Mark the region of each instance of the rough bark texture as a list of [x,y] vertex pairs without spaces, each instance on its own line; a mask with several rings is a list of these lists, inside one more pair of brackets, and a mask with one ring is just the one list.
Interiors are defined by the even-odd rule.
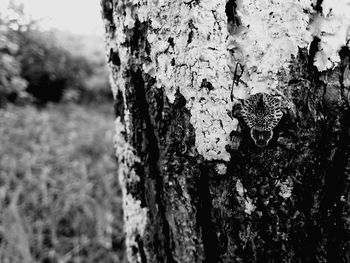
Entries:
[[[286,108],[282,119],[274,131],[274,136],[266,148],[258,148],[250,137],[249,129],[239,115],[239,102],[233,105],[233,120],[227,118],[226,108],[232,108],[229,98],[230,82],[233,78],[230,61],[236,59],[233,54],[224,68],[220,59],[226,51],[225,41],[241,23],[236,11],[236,1],[220,1],[214,5],[206,1],[186,1],[175,3],[171,1],[122,1],[102,0],[102,12],[106,27],[106,42],[116,104],[116,152],[119,164],[119,175],[123,190],[127,255],[130,262],[299,262],[350,262],[349,250],[350,226],[349,220],[350,128],[349,88],[350,82],[350,50],[345,45],[339,52],[339,61],[333,68],[320,71],[314,62],[320,46],[320,38],[314,37],[309,46],[301,47],[288,63],[288,77],[281,72],[276,78],[283,78],[283,94],[288,94],[290,108]],[[201,25],[202,19],[191,17],[192,11],[211,14],[213,23]],[[322,1],[317,1],[313,7],[315,13],[322,12]],[[222,146],[210,148],[211,137]],[[220,104],[220,113],[209,111]],[[186,86],[181,78],[190,79]],[[180,40],[186,37],[185,46]],[[169,77],[170,86],[164,82]],[[164,30],[166,23],[172,26]],[[205,128],[208,120],[211,128]],[[208,148],[200,149],[201,143]]]

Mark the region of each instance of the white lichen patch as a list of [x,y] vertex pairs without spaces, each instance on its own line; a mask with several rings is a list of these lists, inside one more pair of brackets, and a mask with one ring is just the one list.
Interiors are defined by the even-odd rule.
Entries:
[[288,179],[285,180],[281,182],[279,180],[276,185],[278,188],[279,186],[279,196],[280,196],[285,199],[290,198],[292,195],[293,186],[293,182]]
[[244,212],[249,215],[251,215],[251,213],[255,211],[256,207],[253,203],[253,200],[248,197],[245,200],[245,208]]
[[256,207],[252,199],[246,195],[246,190],[243,185],[241,181],[238,179],[236,183],[236,191],[238,194],[238,199],[240,203],[244,206],[244,212],[249,215],[251,215],[251,213],[255,211]]
[[141,201],[134,198],[127,190],[127,184],[137,183],[141,180],[133,168],[136,162],[140,162],[139,157],[135,155],[135,152],[132,146],[126,142],[124,137],[125,129],[124,124],[120,122],[120,117],[118,117],[115,122],[115,146],[116,156],[118,160],[118,174],[120,185],[122,192],[124,219],[125,242],[126,244],[126,252],[129,262],[142,262],[139,253],[133,253],[133,247],[138,247],[137,240],[138,236],[142,237],[147,223],[147,217],[148,209],[141,207]]
[[237,13],[242,24],[234,35],[230,36],[228,43],[228,47],[234,51],[231,62],[233,64],[239,62],[246,68],[242,79],[248,86],[238,86],[234,93],[235,97],[244,99],[250,94],[254,94],[259,92],[272,93],[280,84],[278,78],[278,73],[282,71],[288,73],[288,69],[292,55],[297,55],[299,47],[308,47],[312,39],[311,32],[307,29],[313,10],[311,4],[316,2],[312,0],[287,0],[283,1],[263,0],[259,1],[251,0],[241,0],[237,2]]
[[239,196],[243,197],[246,190],[244,188],[242,182],[238,179],[236,183],[236,190]]
[[[229,133],[237,128],[238,121],[230,118],[227,113],[232,107],[230,100],[230,86],[232,82],[232,75],[227,64],[227,58],[226,41],[227,37],[225,8],[226,0],[212,1],[207,0],[201,1],[197,4],[190,2],[164,0],[160,2],[148,2],[151,4],[148,15],[151,26],[148,36],[151,53],[151,64],[144,67],[157,79],[157,88],[163,88],[170,102],[175,101],[175,94],[178,89],[186,100],[186,107],[191,111],[191,123],[195,129],[197,150],[206,160],[222,160],[227,161],[231,158],[225,148],[230,142]],[[201,83],[210,83],[210,90]]]
[[311,25],[314,36],[316,36],[320,39],[319,50],[316,54],[314,63],[318,70],[322,71],[333,68],[340,62],[339,51],[343,46],[349,45],[350,33],[350,0],[324,0],[322,3],[322,14],[316,17]]
[[134,237],[132,238],[127,238],[126,243],[127,247],[138,246],[134,239],[135,235],[140,235],[142,238],[147,222],[147,208],[141,208],[141,201],[134,199],[132,195],[126,194],[123,198],[124,210],[123,208],[124,217],[124,221],[128,223],[124,227],[125,232],[127,237]]
[[[232,119],[227,115],[227,111],[231,111],[232,107],[230,99],[230,88],[232,81],[232,74],[227,64],[227,52],[226,48],[227,30],[227,18],[225,12],[226,0],[214,1],[208,0],[198,1],[147,0],[134,0],[129,2],[119,1],[114,9],[114,21],[116,25],[115,40],[110,42],[116,43],[115,49],[119,51],[121,63],[120,69],[127,67],[128,54],[124,44],[126,37],[124,29],[133,29],[137,20],[149,23],[147,38],[151,53],[150,60],[142,65],[144,72],[155,78],[157,88],[164,88],[166,95],[170,102],[174,102],[176,92],[180,91],[186,100],[186,107],[191,111],[191,123],[195,129],[197,150],[206,160],[222,160],[228,161],[231,155],[226,151],[226,147],[230,142],[230,132],[237,129],[238,121]],[[123,74],[122,70],[117,70],[113,73],[114,81],[118,85],[113,90],[124,90]],[[201,84],[210,82],[210,89]],[[125,16],[118,13],[119,8],[124,12]]]
[[218,174],[223,175],[227,173],[227,165],[223,163],[218,163],[220,164],[217,164],[215,168]]

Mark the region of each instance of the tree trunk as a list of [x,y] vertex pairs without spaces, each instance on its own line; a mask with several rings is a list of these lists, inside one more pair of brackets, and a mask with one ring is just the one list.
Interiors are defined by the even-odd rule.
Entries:
[[102,12],[106,28],[106,42],[115,102],[116,122],[116,152],[119,168],[118,174],[123,191],[123,201],[127,254],[129,262],[350,262],[349,249],[349,181],[350,161],[349,157],[350,127],[349,89],[350,83],[349,66],[350,52],[347,46],[350,10],[346,0],[340,0],[337,6],[329,0],[320,1],[302,0],[266,1],[240,0],[127,1],[102,0]]

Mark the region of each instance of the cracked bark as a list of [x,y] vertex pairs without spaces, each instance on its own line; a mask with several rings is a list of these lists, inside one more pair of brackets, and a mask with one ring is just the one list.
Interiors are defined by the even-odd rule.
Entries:
[[[314,40],[309,50],[301,49],[291,64],[292,77],[289,86],[296,112],[287,112],[276,128],[274,136],[267,148],[258,149],[250,139],[247,127],[241,124],[240,142],[238,149],[230,149],[231,158],[225,175],[218,175],[216,168],[217,162],[204,160],[195,150],[195,131],[190,123],[191,113],[185,108],[186,100],[178,90],[173,104],[169,102],[164,90],[155,87],[156,79],[148,74],[142,66],[150,60],[147,39],[149,24],[136,19],[134,28],[123,28],[127,38],[123,47],[127,50],[128,60],[126,68],[122,68],[117,47],[107,49],[114,82],[118,81],[117,73],[121,71],[126,85],[116,93],[115,113],[126,126],[125,139],[135,150],[140,162],[133,167],[140,179],[125,186],[127,191],[147,209],[147,224],[143,235],[135,233],[135,243],[130,250],[133,254],[128,258],[136,262],[331,262],[349,262],[349,179],[350,163],[349,154],[350,130],[349,85],[349,69],[350,53],[348,47],[341,50],[341,63],[334,70],[321,73],[313,66],[313,59],[318,47],[318,39]],[[116,29],[115,22],[116,16],[125,16],[121,5],[115,10],[117,3],[110,0],[102,0],[103,16],[105,20],[108,45],[113,46]],[[255,200],[256,210],[250,215],[245,212],[235,190],[238,179],[242,182],[249,196]],[[292,197],[286,200],[279,195],[276,181],[291,180],[294,184]],[[228,13],[228,22],[232,27],[240,25],[236,15]],[[203,79],[202,87],[210,92],[214,87],[207,79]],[[188,43],[192,42],[194,26],[188,23]],[[227,11],[235,6],[234,1],[228,1]],[[170,35],[167,42],[174,47],[174,39]],[[129,123],[124,120],[127,110]],[[318,0],[317,9],[322,6]]]

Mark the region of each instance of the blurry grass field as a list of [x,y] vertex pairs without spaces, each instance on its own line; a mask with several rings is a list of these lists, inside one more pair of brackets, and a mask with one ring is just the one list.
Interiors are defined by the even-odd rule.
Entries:
[[90,106],[66,105],[50,105],[42,110],[31,106],[22,107],[10,106],[5,109],[0,109],[0,263],[55,262],[63,263],[74,262],[123,262],[123,241],[120,190],[117,182],[115,161],[113,155],[113,117],[111,105]]

